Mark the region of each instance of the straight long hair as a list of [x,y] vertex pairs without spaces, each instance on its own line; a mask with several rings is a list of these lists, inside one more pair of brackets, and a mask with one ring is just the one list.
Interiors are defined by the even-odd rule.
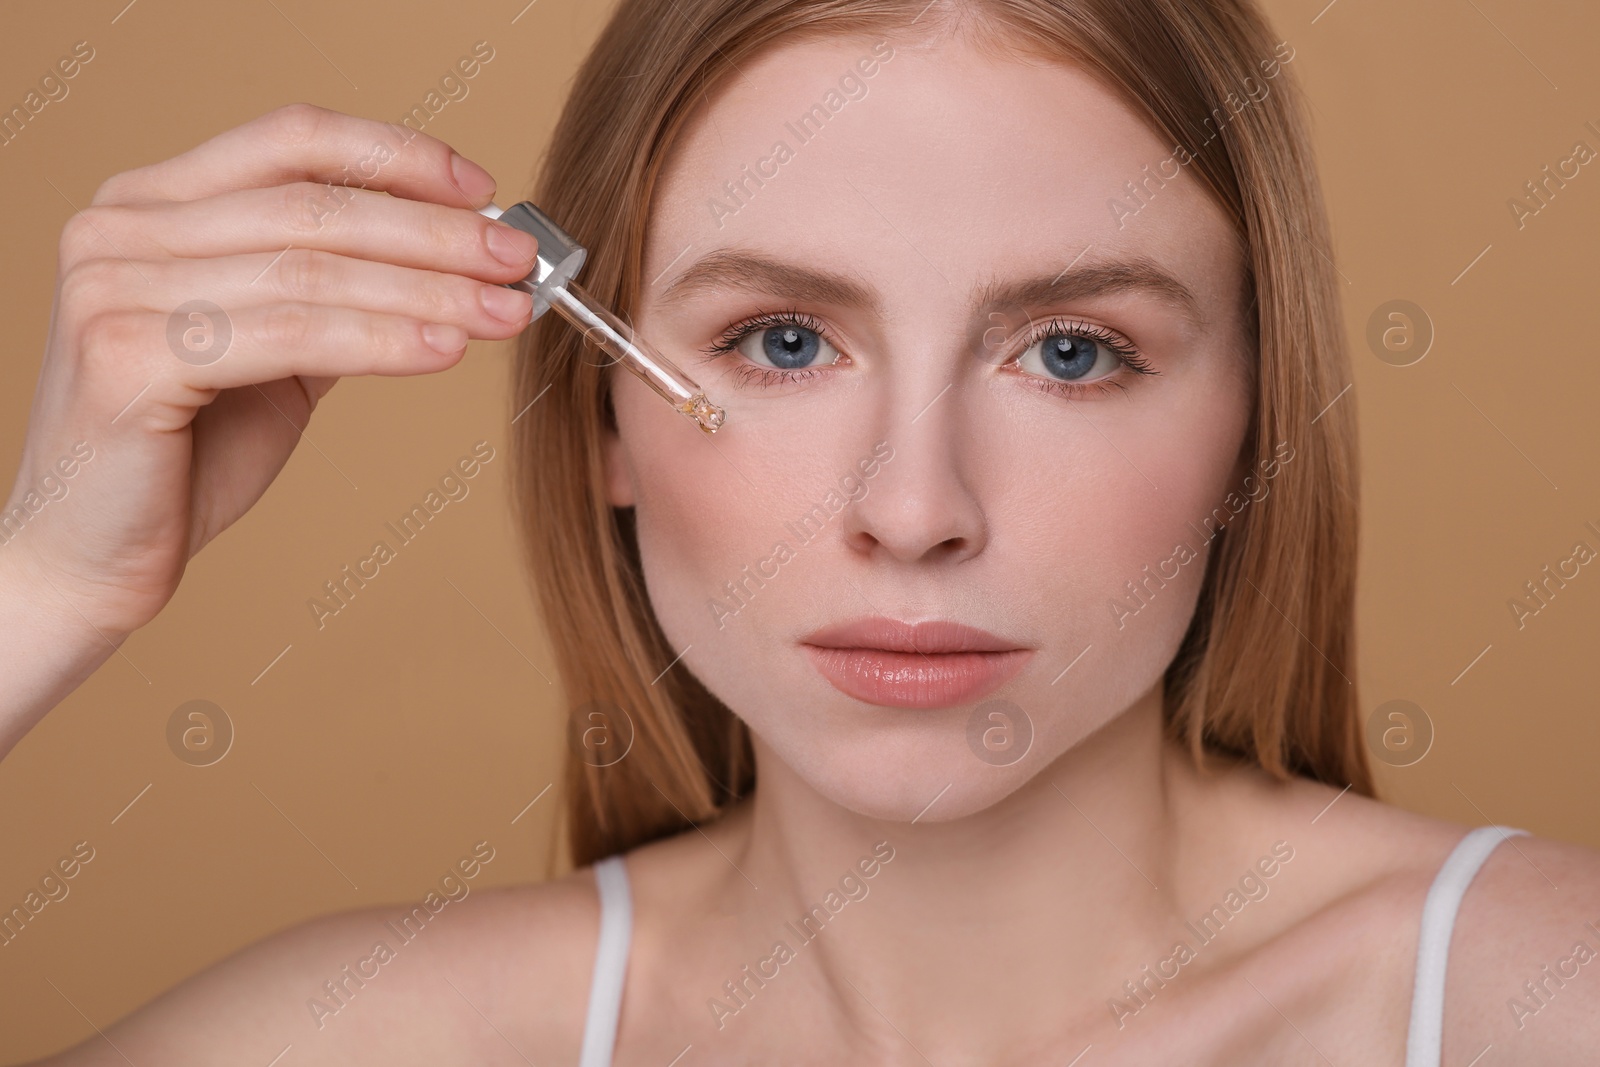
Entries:
[[[1326,214],[1297,83],[1267,22],[1247,0],[622,0],[576,75],[532,197],[590,251],[583,286],[619,314],[631,315],[639,298],[650,197],[673,141],[703,97],[760,51],[780,42],[838,36],[885,36],[897,44],[957,33],[997,54],[1026,54],[1077,65],[1103,81],[1173,150],[1231,220],[1243,250],[1254,406],[1244,451],[1259,471],[1290,447],[1293,457],[1273,479],[1271,506],[1224,509],[1190,627],[1163,677],[1165,730],[1202,765],[1208,751],[1246,760],[1282,780],[1297,775],[1373,795],[1355,685],[1354,636],[1358,479],[1354,399],[1342,395],[1350,378]],[[546,314],[520,336],[513,371],[513,497],[530,580],[546,624],[570,711],[561,818],[568,860],[577,867],[711,820],[755,787],[748,727],[687,671],[661,671],[675,658],[648,603],[631,510],[607,502],[601,433],[614,424],[602,362],[585,357],[582,335]],[[576,744],[598,730],[605,744]],[[593,752],[625,752],[625,759],[595,758]]]

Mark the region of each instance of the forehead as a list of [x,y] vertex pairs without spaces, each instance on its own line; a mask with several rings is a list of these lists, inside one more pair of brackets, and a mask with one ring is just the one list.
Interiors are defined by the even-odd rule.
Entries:
[[779,43],[740,65],[698,106],[669,154],[651,206],[645,265],[646,303],[694,260],[718,248],[755,249],[806,264],[846,271],[884,293],[919,288],[930,300],[967,302],[975,285],[1074,261],[1145,256],[1185,282],[1207,306],[1238,291],[1238,238],[1197,177],[1173,160],[1175,146],[1156,135],[1122,100],[1082,68],[1066,62],[994,55],[953,37],[931,43],[853,36]]

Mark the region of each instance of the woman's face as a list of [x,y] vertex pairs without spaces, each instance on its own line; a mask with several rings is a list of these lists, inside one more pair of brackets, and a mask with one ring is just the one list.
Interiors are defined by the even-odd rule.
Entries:
[[[1209,518],[1247,472],[1239,456],[1252,401],[1240,304],[1243,266],[1238,240],[1195,176],[1109,91],[1075,67],[992,58],[956,40],[915,48],[846,38],[784,45],[749,63],[703,104],[674,149],[652,203],[638,329],[725,407],[726,424],[710,438],[624,369],[611,369],[619,433],[607,440],[611,503],[634,507],[649,600],[679,661],[746,721],[767,748],[825,797],[868,816],[908,820],[950,785],[931,818],[952,818],[993,804],[1155,686],[1188,627],[1208,559]],[[821,651],[808,637],[873,615],[909,623],[942,618],[986,630],[1013,652],[931,652],[926,631],[913,652]]]

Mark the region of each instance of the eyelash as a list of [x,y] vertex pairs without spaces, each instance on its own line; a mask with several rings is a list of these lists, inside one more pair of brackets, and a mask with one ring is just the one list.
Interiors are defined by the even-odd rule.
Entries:
[[[762,313],[730,326],[718,340],[704,349],[710,359],[733,353],[745,338],[764,329],[788,325],[797,325],[816,333],[838,348],[826,328],[812,316],[794,309],[787,309],[774,312]],[[745,361],[732,369],[736,379],[741,384],[773,385],[804,380],[822,373],[816,369],[793,371],[765,367]]]
[[[1135,348],[1109,330],[1081,320],[1055,318],[1042,323],[1027,334],[1022,353],[1044,338],[1057,335],[1080,336],[1095,341],[1110,350],[1130,372],[1141,375],[1159,374]],[[731,326],[715,342],[703,349],[709,360],[733,353],[745,338],[764,329],[792,325],[797,325],[816,333],[844,354],[823,325],[813,317],[795,308],[757,314]],[[1106,395],[1113,389],[1127,391],[1127,383],[1109,376],[1086,385],[1051,379],[1028,372],[1021,372],[1034,389],[1071,398]],[[768,386],[805,380],[822,373],[818,368],[792,371],[745,362],[734,367],[733,372],[738,383]],[[1020,355],[1005,365],[1018,362]]]

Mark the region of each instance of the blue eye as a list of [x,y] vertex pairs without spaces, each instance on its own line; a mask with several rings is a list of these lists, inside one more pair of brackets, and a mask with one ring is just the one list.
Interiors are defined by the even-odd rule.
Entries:
[[[1074,399],[1090,399],[1129,389],[1128,373],[1135,376],[1160,374],[1126,339],[1102,327],[1075,319],[1054,319],[1040,324],[1022,340],[1028,347],[1004,365],[1016,367],[1030,387]],[[817,367],[853,362],[828,339],[826,330],[814,317],[793,309],[761,314],[730,326],[718,340],[704,349],[708,360],[736,352],[744,358],[731,371],[739,383],[767,387],[804,380],[822,373]]]
[[760,331],[762,355],[779,369],[798,369],[810,364],[826,342],[819,333],[795,324],[768,327]]
[[1150,375],[1159,373],[1131,346],[1114,334],[1088,323],[1055,321],[1044,324],[1028,342],[1028,346],[1015,361],[1016,366],[1037,381],[1037,387],[1069,396],[1100,395],[1112,388],[1126,389],[1125,383],[1113,377],[1124,368],[1135,374]]
[[712,356],[737,352],[751,362],[736,369],[759,376],[763,383],[809,376],[810,368],[836,363],[842,354],[828,339],[820,323],[802,312],[765,313],[731,326],[719,340],[705,350]]
[[1045,368],[1053,375],[1069,379],[1083,378],[1093,368],[1099,357],[1099,344],[1091,339],[1083,337],[1069,337],[1065,335],[1054,335],[1041,341],[1041,353]]
[[[1028,356],[1037,351],[1042,372],[1054,378],[1069,381],[1080,381],[1097,377],[1116,369],[1119,361],[1110,346],[1094,338],[1080,334],[1053,333],[1045,335],[1019,357],[1019,364],[1028,361]],[[1099,367],[1099,376],[1094,373]]]

